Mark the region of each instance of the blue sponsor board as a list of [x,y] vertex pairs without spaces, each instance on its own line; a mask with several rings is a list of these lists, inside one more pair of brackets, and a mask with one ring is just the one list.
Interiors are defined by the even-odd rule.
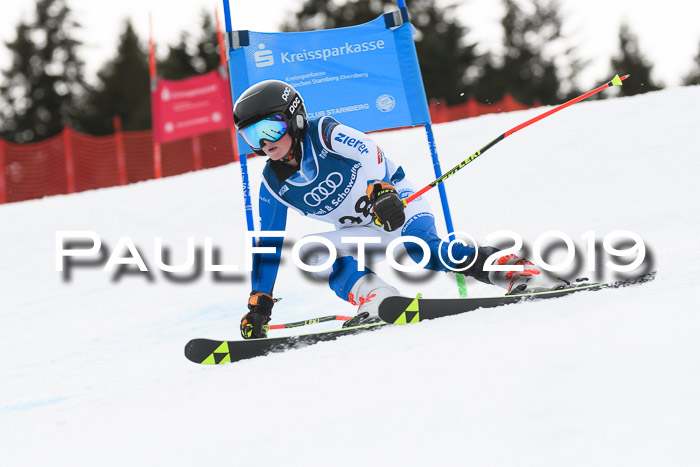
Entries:
[[[386,25],[383,16],[370,22],[356,26],[330,30],[290,33],[264,33],[247,31],[246,45],[235,49],[231,55],[232,87],[234,100],[252,84],[268,79],[278,79],[288,82],[302,94],[309,117],[332,116],[345,124],[363,131],[368,131],[429,123],[430,118],[412,36],[412,27],[409,22],[390,30]],[[241,153],[252,152],[240,137],[239,148]]]

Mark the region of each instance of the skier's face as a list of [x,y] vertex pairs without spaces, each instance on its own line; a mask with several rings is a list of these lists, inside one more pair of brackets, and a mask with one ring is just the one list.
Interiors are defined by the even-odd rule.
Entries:
[[276,161],[281,159],[286,156],[289,152],[291,148],[292,142],[292,138],[288,132],[281,138],[275,142],[271,142],[267,140],[263,139],[262,142],[262,149],[269,158]]

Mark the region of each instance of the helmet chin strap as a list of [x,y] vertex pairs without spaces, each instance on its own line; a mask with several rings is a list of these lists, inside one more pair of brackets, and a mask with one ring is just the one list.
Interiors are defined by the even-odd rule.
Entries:
[[298,140],[295,138],[288,153],[283,157],[280,160],[283,162],[288,162],[296,158],[297,151],[299,144],[298,145]]
[[[285,156],[280,159],[280,161],[285,162],[289,162],[296,158],[298,151],[300,151],[300,142],[301,140],[299,136],[293,136],[292,144],[290,150]],[[297,114],[296,119],[297,131],[304,129],[306,122],[303,116]],[[291,129],[286,130],[291,132]]]

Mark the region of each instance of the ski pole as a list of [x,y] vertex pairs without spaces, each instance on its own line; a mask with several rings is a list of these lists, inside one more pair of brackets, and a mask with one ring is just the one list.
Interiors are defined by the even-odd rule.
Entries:
[[617,75],[609,82],[599,87],[577,97],[572,99],[565,103],[555,107],[546,112],[527,121],[505,132],[470,156],[449,171],[420,190],[404,200],[404,205],[406,205],[422,195],[429,190],[438,185],[478,157],[486,151],[507,137],[516,132],[563,109],[602,91],[612,86],[621,86],[623,81],[629,77],[629,74],[621,77]]
[[334,315],[328,316],[317,318],[296,322],[280,324],[268,325],[263,325],[264,330],[279,329],[294,328],[324,322],[337,320],[346,321],[352,318],[348,316]]

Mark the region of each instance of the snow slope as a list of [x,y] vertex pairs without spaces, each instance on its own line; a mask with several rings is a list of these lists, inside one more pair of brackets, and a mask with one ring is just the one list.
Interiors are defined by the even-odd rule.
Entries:
[[[700,87],[685,87],[629,98],[580,103],[509,137],[446,182],[456,227],[479,239],[502,228],[518,232],[529,245],[546,230],[559,229],[578,241],[584,232],[595,231],[597,239],[620,228],[638,233],[647,245],[658,279],[645,285],[470,313],[414,326],[389,328],[290,352],[219,367],[197,366],[182,357],[184,344],[192,337],[234,338],[250,287],[247,273],[193,274],[188,280],[174,281],[155,268],[153,237],[161,236],[175,263],[184,261],[188,235],[200,246],[208,235],[222,252],[220,262],[242,266],[245,225],[238,164],[129,186],[0,206],[0,466],[77,465],[278,465],[679,466],[700,465],[697,443],[700,412],[700,319],[692,299],[700,276],[700,220],[697,213],[700,154],[696,138],[699,125]],[[91,230],[113,251],[120,237],[131,237],[152,273],[113,275],[97,266],[74,268],[69,279],[55,270],[55,231]],[[353,307],[339,301],[327,287],[306,277],[286,258],[275,291],[285,299],[274,308],[274,321],[285,322],[333,313],[352,314]],[[545,110],[536,109],[437,125],[434,129],[444,171],[509,128]],[[419,187],[434,179],[422,128],[375,134],[388,156],[400,162]],[[375,268],[407,294],[458,296],[453,278],[445,274],[419,274],[415,280],[397,275],[384,263]],[[328,227],[290,214],[290,241]],[[253,190],[257,191],[263,159],[249,161]],[[470,295],[494,294],[494,287],[469,282]],[[438,210],[437,189],[426,195]]]

